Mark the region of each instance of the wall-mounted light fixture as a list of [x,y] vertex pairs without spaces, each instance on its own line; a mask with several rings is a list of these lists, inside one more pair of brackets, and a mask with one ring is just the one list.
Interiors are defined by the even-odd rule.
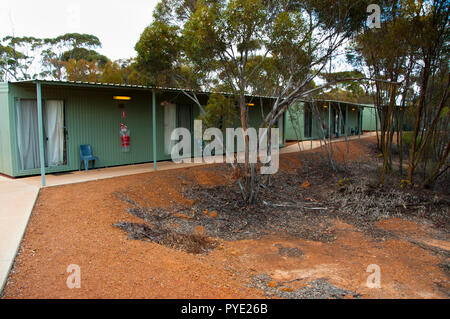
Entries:
[[250,106],[254,106],[256,104],[252,103],[248,103],[245,105]]
[[324,109],[328,108],[328,105],[324,105],[323,108],[326,108]]
[[131,97],[129,96],[113,96],[113,98],[114,100],[127,101],[131,100]]

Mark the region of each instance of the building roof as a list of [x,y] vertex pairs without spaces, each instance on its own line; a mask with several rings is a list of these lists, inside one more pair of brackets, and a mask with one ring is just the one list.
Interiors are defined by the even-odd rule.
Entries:
[[[374,104],[368,104],[358,103],[346,101],[333,100],[323,99],[316,99],[315,102],[326,103],[338,103],[343,104],[352,105],[360,107],[360,106],[365,107],[373,108],[375,107]],[[309,103],[311,101],[305,100],[300,100],[300,101],[305,103]]]
[[[95,82],[72,81],[54,80],[41,80],[36,79],[32,80],[24,80],[9,82],[15,84],[17,83],[32,84],[39,82],[42,84],[51,85],[60,85],[80,87],[116,88],[125,89],[158,90],[156,91],[176,92],[185,91],[200,94],[208,94],[217,93],[225,95],[233,95],[233,93],[227,92],[220,92],[206,91],[187,89],[169,87],[155,86],[146,86],[140,85],[122,84]],[[321,99],[317,99],[316,102],[327,103],[337,103],[366,107],[374,107],[374,104],[366,104],[343,101]],[[275,99],[278,98],[274,96],[254,95],[247,95],[247,97],[263,98],[268,99]],[[304,100],[298,100],[305,103],[310,101]]]
[[[233,93],[227,92],[220,92],[206,91],[196,90],[181,88],[165,87],[159,86],[145,86],[141,85],[121,84],[110,83],[94,82],[73,81],[51,80],[40,80],[37,79],[33,80],[23,80],[11,82],[8,83],[19,84],[23,83],[26,84],[31,84],[39,82],[39,83],[49,85],[60,85],[82,87],[114,88],[127,89],[158,90],[156,91],[176,92],[185,91],[200,94],[208,94],[217,93],[225,95],[233,95]],[[257,95],[246,95],[249,97],[265,98],[269,99],[273,99],[276,97]]]

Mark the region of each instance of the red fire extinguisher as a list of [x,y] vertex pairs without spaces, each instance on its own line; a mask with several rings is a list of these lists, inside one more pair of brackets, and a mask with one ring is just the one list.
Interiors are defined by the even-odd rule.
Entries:
[[127,126],[122,123],[120,123],[121,128],[120,131],[120,137],[122,149],[123,152],[128,152],[130,149],[130,134],[128,129]]

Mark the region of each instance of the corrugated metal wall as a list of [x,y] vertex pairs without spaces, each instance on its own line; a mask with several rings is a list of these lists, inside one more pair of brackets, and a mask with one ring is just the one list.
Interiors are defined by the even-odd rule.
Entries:
[[[101,167],[147,162],[153,160],[152,143],[152,116],[151,93],[138,90],[134,91],[118,89],[111,89],[64,87],[43,86],[42,91],[43,99],[59,99],[64,100],[65,115],[67,162],[66,166],[55,168],[48,168],[48,172],[75,170],[79,168],[79,145],[88,144],[92,146],[94,155],[99,156]],[[122,152],[119,133],[121,121],[127,125],[130,130],[131,139],[129,152]],[[31,87],[23,87],[15,86],[11,91],[12,97],[29,98],[35,98],[35,90]],[[124,108],[119,108],[119,102],[112,99],[114,95],[124,95],[131,96],[133,100],[124,102]],[[14,176],[38,174],[40,170],[18,171],[15,156],[14,161]],[[157,127],[157,144],[163,143],[163,127]],[[162,116],[161,107],[157,105],[157,123],[162,123]],[[11,120],[11,131],[16,132],[14,116]],[[126,111],[126,119],[121,118],[122,111]],[[164,159],[162,152],[158,156],[158,160]]]
[[[304,137],[304,114],[303,103],[301,103],[299,107],[291,107],[286,113],[286,140],[297,140],[297,136],[298,133],[300,140],[309,140],[312,138]],[[350,104],[348,107],[348,122],[347,126],[348,130],[348,135],[350,135],[351,128],[355,128],[359,127],[358,122],[358,109],[352,110],[353,107]],[[322,138],[322,134],[320,130],[318,130],[322,128],[322,124],[317,121],[317,117],[313,115],[313,120],[312,139],[317,139]],[[324,109],[323,104],[328,106],[328,102],[320,102],[322,105],[318,105],[318,109],[320,110],[320,115],[322,122],[324,122],[329,126],[328,108]],[[333,115],[333,108],[338,109],[338,104],[334,102],[335,103],[331,103],[331,118]],[[344,117],[346,108],[344,102],[341,105],[341,110]],[[294,131],[294,125],[297,131],[296,135],[295,129]],[[291,120],[291,114],[293,114],[292,121]]]
[[[153,155],[152,142],[153,138],[152,121],[152,93],[148,90],[113,88],[101,88],[97,87],[85,88],[75,86],[53,85],[42,84],[42,99],[60,99],[64,101],[65,114],[67,165],[63,166],[46,168],[47,173],[77,170],[79,166],[79,148],[83,143],[92,145],[94,155],[98,156],[102,167],[149,162],[153,161]],[[0,106],[9,109],[9,128],[5,134],[11,133],[9,145],[12,145],[12,152],[2,154],[6,161],[10,159],[12,170],[3,172],[9,175],[18,176],[41,174],[39,169],[20,171],[17,165],[17,148],[14,106],[14,98],[31,99],[36,99],[36,89],[33,83],[10,83],[9,107],[0,101]],[[156,105],[157,139],[157,160],[170,160],[170,155],[164,155],[164,110],[160,102],[165,101],[181,105],[194,104],[188,98],[180,92],[161,92],[157,94]],[[131,139],[129,152],[122,152],[119,133],[121,121],[129,127]],[[261,121],[261,111],[258,104],[249,111],[251,125],[257,127]],[[131,97],[131,101],[120,102],[113,100],[113,95],[123,95]],[[194,105],[192,121],[200,114],[198,107]],[[126,119],[121,118],[122,111],[126,111]],[[120,108],[118,104],[123,104],[125,108]],[[270,105],[265,105],[266,113]],[[238,121],[236,127],[240,126]]]
[[377,128],[380,129],[380,124],[378,116],[375,108],[367,107],[365,107],[363,113],[363,125],[362,123],[363,130],[368,131],[375,131]]
[[[68,134],[67,138],[69,157],[69,161],[73,169],[73,163],[78,163],[79,153],[79,145],[88,144],[92,146],[94,154],[99,157],[101,166],[109,166],[145,162],[152,158],[152,116],[151,97],[147,94],[132,94],[132,100],[125,103],[123,109],[119,108],[118,103],[112,99],[111,93],[98,91],[74,95],[65,101],[66,109],[66,123]],[[119,135],[121,121],[129,127],[131,139],[129,152],[122,152]],[[121,115],[122,111],[126,111],[126,118],[122,120]]]

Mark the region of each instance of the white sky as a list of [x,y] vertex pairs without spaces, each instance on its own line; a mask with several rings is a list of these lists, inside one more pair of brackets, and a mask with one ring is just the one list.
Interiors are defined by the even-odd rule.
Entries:
[[136,55],[134,47],[145,27],[151,23],[153,9],[159,0],[53,0],[15,0],[11,1],[2,1],[0,13],[0,37],[3,38],[7,35],[22,36],[33,36],[38,38],[53,37],[67,33],[85,33],[92,34],[98,37],[102,43],[102,48],[97,50],[113,60],[132,57]]
[[[23,0],[3,1],[0,13],[0,38],[10,35],[19,36],[33,36],[38,38],[53,37],[72,32],[93,34],[100,39],[102,46],[98,51],[113,60],[137,56],[134,47],[145,27],[152,23],[152,12],[159,0]],[[344,61],[343,56],[334,60],[333,71],[341,71],[351,69]]]

